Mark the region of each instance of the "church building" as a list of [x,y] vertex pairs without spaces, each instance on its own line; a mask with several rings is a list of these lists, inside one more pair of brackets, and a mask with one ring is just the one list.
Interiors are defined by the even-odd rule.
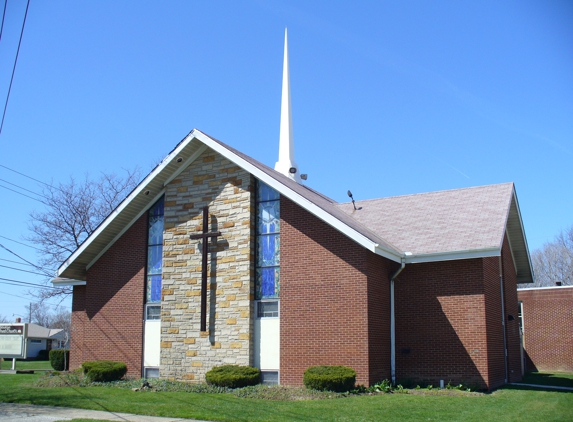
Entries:
[[126,362],[129,376],[203,382],[210,368],[227,363],[260,367],[264,383],[301,386],[304,371],[312,365],[346,365],[357,371],[357,384],[369,385],[386,378],[398,382],[431,383],[467,383],[489,390],[521,378],[523,372],[518,319],[517,284],[534,281],[515,188],[511,183],[343,203],[338,203],[307,186],[294,158],[286,38],[278,162],[273,169],[196,129],[187,135],[61,266],[52,284],[73,286],[72,325],[70,360],[72,370],[88,360],[107,359]]

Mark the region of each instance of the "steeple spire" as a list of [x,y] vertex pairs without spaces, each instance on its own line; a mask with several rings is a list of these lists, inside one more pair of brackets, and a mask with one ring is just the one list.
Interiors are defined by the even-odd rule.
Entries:
[[294,141],[293,136],[290,91],[289,64],[288,57],[288,37],[287,30],[285,27],[284,59],[283,66],[282,97],[281,106],[279,149],[279,159],[275,165],[275,170],[285,175],[299,183],[301,182],[299,170],[294,157]]

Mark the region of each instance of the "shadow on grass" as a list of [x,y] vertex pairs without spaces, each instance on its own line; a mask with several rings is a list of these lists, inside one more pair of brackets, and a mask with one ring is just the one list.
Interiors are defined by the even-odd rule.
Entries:
[[554,393],[558,393],[573,394],[573,391],[562,390],[558,389],[551,388],[552,386],[531,387],[523,385],[524,386],[518,385],[517,383],[513,385],[506,385],[497,390],[513,390],[520,391],[518,390],[526,391],[524,390],[535,391],[541,391]]
[[531,384],[552,386],[565,387],[573,388],[573,373],[569,373],[565,372],[561,373],[559,372],[530,372],[525,374],[521,382],[525,384]]

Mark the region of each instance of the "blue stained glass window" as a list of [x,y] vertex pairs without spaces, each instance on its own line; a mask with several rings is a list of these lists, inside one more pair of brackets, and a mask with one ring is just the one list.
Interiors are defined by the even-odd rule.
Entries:
[[280,264],[280,235],[267,235],[265,236],[258,236],[257,241],[257,266],[261,267],[268,266],[275,266]]
[[257,182],[257,219],[256,228],[257,234],[256,247],[256,283],[255,296],[256,300],[267,299],[279,299],[280,289],[280,194],[269,186],[261,182]]
[[258,181],[257,186],[257,201],[262,202],[262,201],[279,200],[281,195],[275,190],[266,184],[262,182]]
[[161,197],[151,208],[149,211],[149,216],[163,216],[164,212],[164,197]]
[[258,234],[275,233],[280,233],[280,201],[275,201],[258,203],[258,221],[257,228]]
[[280,271],[279,267],[267,267],[265,268],[259,268],[257,271],[257,284],[257,289],[256,293],[257,299],[264,299],[279,298],[280,289],[280,285],[279,281],[280,277]]
[[157,302],[161,301],[162,281],[162,275],[153,275],[147,277],[147,302]]
[[147,271],[146,302],[148,303],[161,301],[162,279],[162,263],[163,241],[164,219],[164,198],[162,197],[149,209],[148,216],[148,240]]
[[162,245],[157,245],[148,247],[148,258],[147,271],[148,275],[155,274],[161,274],[162,266]]
[[149,226],[148,245],[161,245],[163,238],[164,220],[163,215],[158,216],[154,215],[149,215]]

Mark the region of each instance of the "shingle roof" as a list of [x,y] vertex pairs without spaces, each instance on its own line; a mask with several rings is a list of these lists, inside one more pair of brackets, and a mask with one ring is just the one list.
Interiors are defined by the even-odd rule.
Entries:
[[27,335],[30,338],[51,339],[49,338],[59,339],[63,334],[63,329],[51,329],[32,323],[27,324],[28,328]]
[[489,249],[500,249],[503,238],[513,192],[513,183],[469,188],[360,201],[356,201],[357,212],[351,203],[338,204],[337,207],[401,250],[410,252],[415,255]]
[[[454,259],[499,255],[505,231],[508,232],[521,282],[531,281],[533,276],[517,201],[512,183],[423,194],[377,199],[357,202],[360,211],[354,211],[351,203],[340,204],[312,189],[296,182],[258,161],[223,143],[195,129],[172,150],[168,155],[101,224],[96,230],[62,265],[58,271],[59,278],[53,280],[54,284],[71,285],[85,279],[87,268],[101,256],[143,212],[153,204],[168,182],[175,177],[207,148],[211,148],[277,190],[285,196],[369,250],[398,262],[425,262],[431,260]],[[405,252],[411,252],[413,256],[406,257]]]

